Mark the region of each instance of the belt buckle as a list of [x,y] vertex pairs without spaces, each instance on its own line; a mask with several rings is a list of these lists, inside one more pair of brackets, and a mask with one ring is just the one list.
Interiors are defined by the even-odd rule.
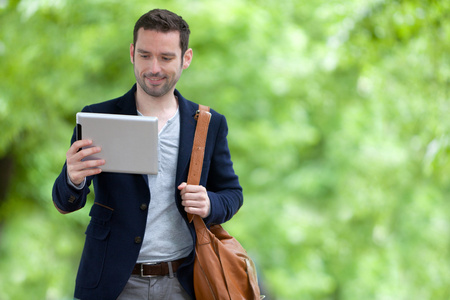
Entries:
[[157,277],[159,275],[145,275],[143,274],[144,270],[144,265],[156,265],[159,263],[141,263],[140,272],[140,276],[143,277],[149,278],[153,277]]

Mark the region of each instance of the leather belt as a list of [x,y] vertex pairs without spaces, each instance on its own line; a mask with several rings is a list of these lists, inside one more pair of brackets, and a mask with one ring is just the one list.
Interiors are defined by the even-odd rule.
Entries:
[[[163,262],[154,264],[148,263],[142,263],[136,264],[132,272],[132,275],[140,275],[141,277],[145,277],[164,276],[169,275],[175,273],[178,268],[183,262],[185,258],[184,258],[170,262]],[[170,268],[172,268],[172,272],[170,272]]]

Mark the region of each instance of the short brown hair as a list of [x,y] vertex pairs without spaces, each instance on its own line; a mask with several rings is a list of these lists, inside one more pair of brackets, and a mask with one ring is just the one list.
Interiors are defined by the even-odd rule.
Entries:
[[154,30],[159,32],[163,32],[178,31],[180,34],[180,47],[182,51],[183,56],[188,48],[190,31],[188,25],[184,19],[180,16],[170,11],[162,9],[154,9],[141,16],[136,23],[134,28],[133,37],[133,44],[136,45],[137,38],[137,33],[140,28],[144,28],[146,30]]

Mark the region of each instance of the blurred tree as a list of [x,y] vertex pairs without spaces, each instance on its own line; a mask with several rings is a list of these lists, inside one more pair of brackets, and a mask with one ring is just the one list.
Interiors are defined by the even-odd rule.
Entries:
[[88,219],[88,208],[67,216],[58,215],[51,202],[51,187],[62,165],[74,125],[74,115],[85,105],[122,95],[134,81],[128,51],[134,23],[141,14],[154,7],[169,8],[181,14],[191,26],[191,46],[194,50],[194,62],[185,72],[178,86],[186,97],[210,106],[226,115],[230,126],[229,141],[236,169],[244,188],[245,205],[226,227],[241,241],[257,262],[264,287],[273,299],[448,299],[450,226],[450,178],[449,93],[450,71],[450,1],[417,0],[391,1],[369,0],[299,2],[291,0],[180,1],[119,1],[18,0],[0,2],[0,132],[0,164],[1,172],[0,211],[0,299],[71,299],[74,279]]

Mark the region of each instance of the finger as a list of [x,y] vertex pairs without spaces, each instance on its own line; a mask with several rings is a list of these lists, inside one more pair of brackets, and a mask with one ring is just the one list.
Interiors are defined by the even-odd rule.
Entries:
[[197,188],[189,189],[189,185],[188,187],[184,189],[181,193],[181,196],[182,200],[186,200],[205,201],[208,197],[205,187],[204,189],[203,187]]
[[[89,160],[81,161],[86,157],[93,154],[97,153],[101,151],[101,147],[91,147],[78,152],[72,155],[71,156],[69,152],[67,155],[67,167],[68,175],[70,179],[73,183],[77,185],[83,182],[86,176],[96,175],[102,172],[102,170],[97,168],[105,164],[105,160],[101,159],[97,160]],[[74,143],[75,147],[79,146]]]
[[182,191],[187,185],[187,183],[186,182],[182,182],[178,187],[178,190]]
[[95,160],[86,160],[79,163],[81,164],[78,164],[82,167],[79,169],[86,169],[99,167],[105,164],[106,161],[103,159],[99,159]]
[[74,142],[71,146],[68,152],[75,153],[79,151],[79,149],[92,145],[93,141],[89,139],[84,139],[86,140],[79,140]]
[[87,157],[98,153],[101,152],[101,147],[97,147],[92,147],[86,148],[80,151],[76,154],[77,159],[81,160]]
[[91,155],[97,154],[97,153],[101,152],[101,147],[89,147],[75,153],[71,151],[66,154],[68,164],[76,163],[81,161],[87,157]]
[[96,168],[101,166],[105,164],[105,160],[101,159],[97,160],[93,160],[79,161],[74,163],[68,164],[67,168],[68,168],[69,173],[73,173],[82,171],[86,169]]
[[[83,177],[87,170],[90,176],[91,173],[98,174],[102,170],[98,171],[99,167],[105,164],[105,160],[87,160],[85,161],[80,162],[73,164],[68,164],[67,168],[68,168],[69,177],[70,177],[72,181],[79,181],[80,177]],[[81,178],[82,181],[85,178]],[[97,171],[92,171],[92,170],[96,170]]]
[[206,192],[206,190],[203,186],[199,185],[185,185],[185,187],[182,193],[187,194],[185,193],[190,193],[194,194],[195,193],[199,193]]
[[210,213],[208,209],[206,208],[187,207],[186,207],[185,206],[185,211],[190,214],[198,215],[203,218],[206,218],[209,214]]
[[99,168],[92,168],[90,169],[85,169],[81,171],[75,172],[71,174],[69,172],[69,177],[70,179],[73,184],[78,185],[82,183],[86,177],[91,176],[93,176],[101,173],[103,171]]
[[191,214],[199,214],[201,211],[202,213],[202,209],[195,207],[185,207],[185,211]]
[[185,207],[193,207],[200,208],[204,206],[205,206],[206,203],[201,201],[191,200],[183,200],[181,204]]
[[201,200],[201,198],[200,194],[196,193],[187,193],[185,188],[181,193],[181,196],[182,200],[186,201],[190,200],[195,201]]
[[92,140],[81,140],[73,143],[69,149],[66,154],[66,156],[68,159],[75,156],[77,154],[85,147],[89,147],[85,149],[87,149],[94,148],[89,146],[93,145],[92,144]]

